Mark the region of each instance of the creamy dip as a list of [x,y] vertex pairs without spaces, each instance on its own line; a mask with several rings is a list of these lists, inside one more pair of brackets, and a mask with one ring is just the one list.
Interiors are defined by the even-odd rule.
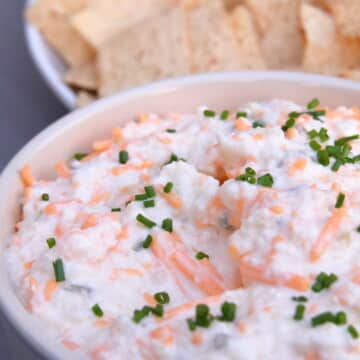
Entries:
[[25,187],[22,205],[23,215],[8,245],[6,256],[7,266],[17,294],[26,309],[42,321],[52,336],[76,355],[94,359],[286,359],[319,360],[360,359],[360,269],[360,210],[359,156],[360,110],[355,108],[327,109],[314,100],[304,107],[287,101],[252,102],[234,112],[223,111],[217,112],[202,106],[195,114],[147,114],[121,128],[114,128],[111,139],[96,141],[89,153],[76,153],[71,161],[54,165],[58,176],[55,180],[36,180],[27,165],[21,172]]

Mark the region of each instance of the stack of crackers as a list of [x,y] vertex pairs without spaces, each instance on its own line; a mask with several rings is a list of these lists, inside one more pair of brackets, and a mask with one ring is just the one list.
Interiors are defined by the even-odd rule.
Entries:
[[39,0],[27,10],[27,19],[38,28],[49,43],[69,66],[63,80],[78,92],[78,106],[85,105],[97,98],[109,95],[122,90],[170,77],[206,72],[247,69],[294,69],[336,75],[360,80],[360,22],[357,18],[360,8],[360,0]]

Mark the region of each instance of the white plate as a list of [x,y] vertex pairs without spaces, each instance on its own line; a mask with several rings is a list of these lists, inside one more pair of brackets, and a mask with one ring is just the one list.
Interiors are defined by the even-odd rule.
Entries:
[[[68,86],[67,86],[63,80],[64,75],[67,67],[60,57],[48,44],[36,28],[27,22],[25,22],[24,27],[27,45],[32,58],[43,78],[49,87],[64,105],[69,109],[74,109],[76,106],[76,93]],[[27,0],[26,7],[28,7],[38,0]]]

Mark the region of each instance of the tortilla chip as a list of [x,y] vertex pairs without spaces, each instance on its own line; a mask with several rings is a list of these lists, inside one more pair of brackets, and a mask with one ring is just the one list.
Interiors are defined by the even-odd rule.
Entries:
[[[94,53],[90,46],[86,42],[71,26],[68,17],[75,7],[69,7],[64,0],[55,2],[52,0],[40,0],[28,9],[26,16],[29,21],[42,32],[45,38],[54,49],[61,55],[65,62],[71,66],[78,66],[82,64],[87,63],[94,57]],[[81,3],[75,1],[74,3],[78,5]]]
[[185,11],[180,8],[175,8],[156,17],[149,19],[122,32],[109,40],[100,48],[98,58],[98,66],[100,86],[100,96],[109,95],[119,90],[124,89],[169,77],[187,74],[190,72],[189,61],[189,56],[187,40]]
[[299,15],[300,7],[300,0],[245,0],[253,15],[262,39],[262,46],[265,58],[270,68],[279,68],[299,65],[301,63],[303,50],[303,41],[301,31],[301,27]]
[[360,22],[359,18],[360,10],[360,0],[323,0],[326,4],[330,10],[335,19],[337,27],[344,36],[353,37],[360,37]]
[[93,91],[96,91],[98,86],[96,66],[95,61],[90,63],[86,64],[79,67],[73,67],[68,70],[65,76],[65,82],[69,85],[77,89],[81,89]]
[[91,104],[95,101],[97,100],[96,96],[86,91],[80,91],[78,94],[77,98],[76,107],[78,108],[82,108],[87,106]]
[[242,68],[253,69],[263,69],[266,67],[265,62],[260,45],[260,40],[254,25],[252,16],[248,9],[244,6],[237,6],[234,10],[231,15],[232,21],[233,26],[241,52],[240,60]]
[[347,71],[346,71],[340,74],[340,76],[344,78],[353,80],[360,81],[360,69],[355,70]]
[[235,70],[242,67],[241,58],[241,50],[238,44],[236,35],[233,30],[230,17],[225,10],[224,5],[221,0],[213,0],[198,8],[188,14],[189,33],[189,37],[191,53],[191,73],[227,70]]
[[335,21],[329,14],[318,8],[304,3],[301,10],[301,17],[304,29],[306,40],[306,45],[303,62],[303,66],[306,70],[311,71],[330,74],[337,74],[345,69],[351,69],[360,67],[360,39],[354,39],[346,38],[337,32]]
[[74,27],[94,48],[98,48],[108,39],[117,33],[149,17],[154,16],[169,8],[175,4],[177,0],[137,0],[136,2],[133,0],[103,0],[93,2],[88,8],[77,14],[72,17],[71,22]]

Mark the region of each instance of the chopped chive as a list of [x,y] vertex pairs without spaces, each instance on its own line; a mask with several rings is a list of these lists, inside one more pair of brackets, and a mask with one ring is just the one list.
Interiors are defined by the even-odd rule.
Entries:
[[41,199],[44,201],[49,201],[50,199],[50,198],[49,194],[45,193],[44,192],[41,196]]
[[149,248],[150,248],[151,245],[153,240],[153,237],[149,234],[143,242],[142,245],[142,247],[146,249]]
[[220,118],[222,120],[227,120],[230,114],[231,113],[227,110],[225,110],[221,113]]
[[114,212],[121,212],[121,208],[112,208],[111,211]]
[[312,99],[307,105],[307,109],[311,110],[317,107],[320,103],[320,101],[316,98]]
[[304,296],[300,296],[296,297],[292,297],[292,300],[296,302],[307,302],[308,300],[308,298]]
[[338,197],[337,198],[336,205],[335,203],[335,208],[341,208],[343,206],[345,199],[345,194],[343,193],[339,193]]
[[170,163],[178,161],[180,160],[178,156],[175,154],[171,154],[170,158],[165,164],[165,165],[172,164]]
[[143,194],[139,194],[135,195],[134,199],[137,201],[143,201],[148,199],[148,195],[145,193]]
[[197,326],[207,328],[210,326],[214,318],[213,317],[210,312],[208,305],[204,304],[199,304],[196,306],[195,313],[195,322]]
[[236,113],[236,117],[237,119],[241,117],[247,118],[246,117],[248,116],[246,112],[240,112],[242,111]]
[[256,171],[250,167],[248,167],[245,169],[245,173],[249,175],[254,176],[256,175]]
[[172,233],[173,229],[173,223],[172,219],[168,218],[166,219],[164,219],[162,223],[162,229],[170,233]]
[[163,190],[165,193],[169,193],[171,192],[173,188],[173,184],[172,182],[169,182],[164,186]]
[[274,182],[273,178],[271,174],[268,173],[262,176],[257,179],[257,184],[266,187],[272,187]]
[[286,121],[285,125],[282,126],[282,130],[285,132],[289,129],[295,126],[296,122],[295,123],[295,118],[291,117]]
[[196,324],[194,320],[189,318],[189,319],[186,320],[187,322],[188,327],[190,331],[195,331],[196,329]]
[[353,337],[351,338],[358,339],[359,337],[359,333],[356,328],[352,325],[349,325],[347,328],[348,333]]
[[324,166],[328,166],[330,162],[329,157],[329,155],[327,151],[325,150],[319,150],[317,154],[318,162],[322,165]]
[[334,273],[328,274],[324,272],[320,272],[322,273],[318,274],[313,285],[312,286],[312,291],[316,292],[320,292],[325,289],[329,289],[332,285],[334,283],[338,280],[338,278]]
[[337,159],[334,163],[331,168],[332,171],[337,172],[343,163],[343,161],[339,159]]
[[166,132],[171,133],[176,133],[176,129],[167,129]]
[[235,320],[236,316],[237,305],[234,303],[228,302],[224,302],[221,306],[221,311],[222,315],[216,318],[218,319],[218,320],[226,322],[231,322]]
[[295,312],[293,316],[293,319],[297,321],[301,321],[303,319],[306,308],[303,304],[298,304],[296,308]]
[[47,240],[47,244],[50,249],[51,249],[56,246],[56,239],[54,238],[48,238]]
[[324,324],[330,322],[334,322],[334,315],[330,312],[325,312],[320,314],[319,314],[311,318],[311,323],[312,327],[316,327]]
[[206,111],[205,109],[203,113],[205,117],[215,117],[216,113],[215,111],[209,110],[207,109]]
[[165,305],[163,304],[168,304],[170,301],[170,297],[167,292],[159,292],[154,295],[154,299],[160,304]]
[[143,215],[142,214],[138,214],[136,218],[136,220],[148,228],[152,228],[157,225],[156,224],[156,223],[149,219]]
[[309,142],[309,146],[314,150],[317,151],[321,150],[321,146],[316,140],[312,140]]
[[360,135],[358,134],[357,134],[350,136],[341,138],[335,141],[335,145],[340,146],[338,145],[343,145],[350,141],[360,139]]
[[145,208],[150,208],[155,207],[155,201],[153,199],[149,200],[144,201],[144,203],[143,204]]
[[73,156],[74,159],[80,161],[88,155],[89,154],[83,153],[75,153]]
[[360,226],[358,226],[356,230],[359,234],[360,232]]
[[59,258],[53,262],[53,267],[55,275],[56,282],[61,282],[65,281],[65,276],[64,267],[62,259]]
[[318,136],[318,132],[317,131],[313,129],[314,130],[309,131],[308,133],[308,137],[311,139],[313,139],[317,137]]
[[119,152],[119,163],[124,164],[126,164],[127,163],[129,159],[129,155],[127,151],[125,150],[123,150]]
[[304,113],[307,114],[313,117],[315,119],[313,120],[321,121],[320,116],[324,116],[326,114],[325,110],[320,110],[316,111],[309,111]]
[[162,304],[157,304],[156,306],[151,308],[151,313],[156,316],[158,317],[162,317],[164,313],[164,309]]
[[338,312],[335,316],[335,324],[339,326],[339,325],[343,325],[347,323],[347,314],[346,316],[345,312],[342,311]]
[[104,314],[102,309],[101,308],[98,304],[95,304],[92,308],[92,312],[93,312],[95,316],[99,317],[103,317]]
[[198,252],[197,252],[195,256],[197,260],[209,259],[209,255],[201,251],[200,251]]
[[150,306],[144,306],[143,308],[139,310],[135,310],[133,315],[132,319],[135,323],[139,323],[146,317],[151,313],[152,309]]
[[255,128],[264,128],[265,126],[263,123],[256,121],[254,123],[253,121],[252,127]]
[[145,186],[144,189],[146,195],[150,198],[155,197],[156,195],[156,194],[155,190],[153,186]]
[[319,132],[319,137],[321,142],[325,142],[325,141],[329,140],[329,136],[326,128],[321,128]]

